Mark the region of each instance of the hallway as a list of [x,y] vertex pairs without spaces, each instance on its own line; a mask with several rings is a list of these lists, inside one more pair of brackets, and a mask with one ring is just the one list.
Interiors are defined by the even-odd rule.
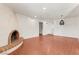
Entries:
[[52,54],[57,55],[63,55],[61,54],[67,55],[65,54],[69,55],[74,54],[79,54],[79,43],[78,39],[74,38],[59,36],[52,35],[48,34],[50,35],[46,35],[38,37],[31,38],[24,40],[24,42],[22,46],[18,49],[10,54],[11,55],[54,55]]

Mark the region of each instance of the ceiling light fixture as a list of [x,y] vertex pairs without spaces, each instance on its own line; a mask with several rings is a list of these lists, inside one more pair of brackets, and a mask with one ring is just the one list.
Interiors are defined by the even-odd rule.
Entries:
[[38,16],[33,16],[36,18]]
[[48,8],[43,7],[43,10],[46,10]]

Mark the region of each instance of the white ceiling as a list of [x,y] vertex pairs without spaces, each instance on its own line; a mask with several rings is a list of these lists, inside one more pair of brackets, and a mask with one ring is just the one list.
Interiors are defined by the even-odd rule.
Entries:
[[[66,18],[66,17],[68,17],[68,16],[73,16],[74,14],[76,15],[76,14],[79,14],[78,11],[79,10],[78,4],[75,4],[75,3],[8,3],[4,5],[6,5],[15,11],[15,12],[20,13],[25,15],[31,17],[31,18],[34,18],[34,16],[38,16],[36,18],[40,20],[49,20],[51,22],[53,19],[59,19],[62,14],[64,19],[64,17]],[[74,12],[74,14],[72,14],[72,11],[74,11],[74,9],[78,9],[76,10],[77,12]],[[46,8],[46,10],[43,10],[43,8]],[[75,14],[75,13],[77,13]]]
[[78,5],[73,9],[72,10],[65,18],[75,17],[79,17],[79,5]]

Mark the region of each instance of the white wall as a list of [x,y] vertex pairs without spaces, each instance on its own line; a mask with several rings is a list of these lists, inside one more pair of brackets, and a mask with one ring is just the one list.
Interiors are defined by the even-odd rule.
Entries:
[[53,34],[54,29],[54,25],[51,23],[47,22],[43,22],[43,35],[49,34]]
[[55,20],[54,23],[54,34],[57,35],[65,36],[70,37],[74,37],[79,38],[79,17],[74,17],[70,18],[64,19],[65,24],[61,26],[59,25],[59,21],[61,20]]
[[57,20],[52,20],[55,22],[51,23],[45,23],[47,22],[44,23],[43,21],[43,33],[44,35],[49,34],[58,35],[59,36],[63,36],[70,37],[79,38],[79,17],[71,17],[73,18],[68,18],[64,19],[65,24],[63,25],[59,25],[60,20],[59,19]]
[[29,17],[19,14],[16,14],[18,21],[19,26],[19,30],[21,35],[22,36],[27,39],[28,38],[34,37],[39,35],[39,24],[37,20],[29,18]]
[[[21,35],[22,36],[26,39],[29,38],[39,36],[39,24],[40,20],[35,19],[37,20],[33,19],[32,19],[28,17],[21,14],[16,13],[18,14],[16,14],[18,21],[19,27],[19,31]],[[54,25],[51,23],[44,21],[40,21],[43,22],[43,35],[50,34],[52,34],[54,29]],[[34,20],[36,21],[31,21]]]
[[18,28],[17,25],[16,17],[15,16],[13,12],[14,11],[12,11],[7,7],[1,4],[0,5],[0,47],[3,46],[7,45],[8,43],[8,37],[11,31]]

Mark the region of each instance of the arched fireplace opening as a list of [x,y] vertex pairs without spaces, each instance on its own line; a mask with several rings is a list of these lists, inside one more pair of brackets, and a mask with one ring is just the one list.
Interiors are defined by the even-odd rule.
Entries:
[[11,38],[11,43],[19,39],[19,34],[16,30],[12,33]]
[[10,45],[16,41],[19,40],[19,32],[16,30],[15,30],[11,32],[9,36],[9,39],[8,44]]
[[[14,30],[10,32],[8,37],[8,45],[5,45],[6,46],[0,47],[0,52],[2,52],[7,50],[13,48],[13,50],[10,50],[9,53],[12,51],[18,48],[16,48],[21,46],[23,42],[23,38],[21,37],[20,36],[18,30]],[[13,48],[14,47],[14,48]]]

